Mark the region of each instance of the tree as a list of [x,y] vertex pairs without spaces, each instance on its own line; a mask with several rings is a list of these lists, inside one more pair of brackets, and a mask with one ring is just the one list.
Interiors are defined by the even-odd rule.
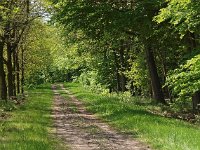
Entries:
[[[55,17],[60,23],[64,24],[67,29],[74,31],[80,30],[89,37],[94,40],[99,41],[107,33],[111,35],[117,35],[121,36],[123,41],[123,35],[126,34],[132,37],[138,37],[141,41],[146,51],[146,55],[148,67],[150,73],[150,77],[153,93],[154,98],[160,102],[165,103],[160,81],[155,60],[152,42],[154,42],[154,38],[153,34],[156,27],[156,24],[152,20],[153,16],[157,13],[161,4],[160,2],[154,2],[144,1],[140,2],[118,1],[117,2],[104,0],[106,1],[54,1],[57,5],[58,8]],[[121,77],[123,85],[122,86],[124,92],[126,80],[123,76],[124,73],[121,73]],[[121,55],[120,59],[121,63],[124,61],[122,56],[123,54],[122,47],[118,46]],[[123,66],[121,72],[125,71]]]
[[[172,91],[174,96],[179,98],[177,99],[184,102],[186,102],[192,99],[192,95],[193,96],[199,91],[200,87],[200,81],[199,77],[200,71],[199,73],[200,59],[200,55],[198,55],[193,58],[189,60],[183,65],[182,64],[179,68],[172,71],[171,72],[167,79],[167,83]],[[196,110],[200,101],[194,101],[193,99],[193,109]]]
[[[0,11],[1,9],[0,18],[1,22],[0,23],[0,27],[1,35],[0,39],[1,43],[1,50],[0,57],[2,58],[0,62],[0,68],[1,72],[0,76],[1,86],[1,99],[6,99],[7,97],[7,89],[6,85],[9,85],[8,86],[8,95],[9,97],[16,96],[16,92],[20,93],[19,92],[19,86],[20,86],[19,82],[20,78],[19,71],[20,67],[19,60],[19,53],[21,44],[23,43],[22,38],[28,33],[28,29],[32,21],[40,16],[44,13],[44,8],[41,4],[44,2],[40,1],[33,1],[25,0],[9,1],[4,0],[0,2]],[[5,73],[7,73],[7,84],[6,83]],[[4,56],[5,50],[7,54],[6,57]],[[7,69],[7,70],[4,69],[4,65],[6,65]],[[17,78],[17,83],[16,81]],[[17,86],[17,91],[16,89]]]
[[[189,55],[186,57],[192,60],[198,60],[196,59],[199,57],[191,59],[191,56],[192,56],[197,53],[198,55],[198,50],[199,46],[199,41],[197,37],[199,36],[200,23],[200,19],[198,17],[200,5],[200,2],[197,1],[187,0],[180,1],[176,0],[172,0],[168,1],[167,6],[161,9],[159,15],[158,15],[153,19],[159,23],[167,22],[172,25],[174,30],[180,35],[180,38],[184,40],[184,44],[186,48],[182,48],[182,51],[186,50]],[[187,64],[186,62],[186,66],[184,64],[179,71],[175,71],[173,75],[169,77],[171,82],[175,78],[178,80],[174,83],[169,83],[168,81],[168,84],[173,85],[172,87],[176,86],[176,89],[172,89],[172,91],[176,91],[174,93],[178,94],[182,100],[183,95],[187,93],[190,97],[192,92],[193,95],[192,97],[193,104],[193,108],[196,109],[198,103],[200,103],[200,89],[198,89],[196,85],[191,85],[190,88],[194,88],[192,90],[188,90],[188,92],[183,88],[184,89],[177,88],[183,86],[183,84],[187,85],[188,80],[185,80],[185,77],[190,77],[191,74],[193,74],[197,73],[197,71],[187,67],[188,62]],[[195,62],[189,64],[194,67],[193,65],[199,65]],[[184,73],[185,69],[189,72],[188,73]],[[196,79],[195,84],[199,83]],[[175,77],[177,74],[177,78]]]

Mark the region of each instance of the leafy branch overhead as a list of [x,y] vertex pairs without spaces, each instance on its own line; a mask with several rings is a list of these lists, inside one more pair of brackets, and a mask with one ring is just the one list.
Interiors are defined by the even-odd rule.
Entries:
[[167,7],[161,9],[158,15],[154,17],[154,20],[159,23],[166,22],[170,23],[176,31],[178,31],[182,38],[188,32],[195,33],[193,32],[198,32],[200,28],[200,18],[199,14],[200,8],[200,4],[198,1],[194,0],[169,0],[167,4]]

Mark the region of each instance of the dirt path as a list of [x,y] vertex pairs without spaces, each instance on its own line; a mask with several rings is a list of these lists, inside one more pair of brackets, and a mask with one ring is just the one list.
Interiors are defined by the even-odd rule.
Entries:
[[149,150],[151,149],[140,142],[132,139],[127,135],[120,134],[110,128],[107,124],[103,122],[94,115],[90,113],[88,113],[82,103],[79,101],[64,88],[63,85],[53,85],[52,88],[54,92],[54,107],[53,114],[55,125],[56,131],[56,135],[64,141],[73,150]]

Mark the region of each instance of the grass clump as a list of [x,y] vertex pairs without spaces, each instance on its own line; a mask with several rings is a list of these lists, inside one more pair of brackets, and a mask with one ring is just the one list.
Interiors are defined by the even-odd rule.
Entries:
[[52,132],[52,124],[53,124],[51,116],[51,110],[53,99],[53,94],[50,87],[50,84],[46,85],[42,85],[34,89],[30,89],[28,92],[28,97],[26,101],[20,108],[13,111],[14,112],[9,112],[10,116],[9,118],[0,120],[0,149],[4,150],[45,150],[62,149],[63,147],[59,142],[50,132]]
[[[170,118],[166,118],[159,115],[154,114],[148,111],[148,106],[142,106],[135,103],[128,102],[128,104],[125,100],[121,100],[115,96],[103,96],[98,94],[92,93],[76,83],[66,83],[65,85],[76,97],[84,102],[89,110],[95,113],[111,124],[112,126],[121,131],[129,133],[135,138],[136,137],[150,144],[154,149],[163,150],[200,150],[200,141],[198,140],[200,136],[200,129],[198,126],[192,125],[188,123],[183,121]],[[138,96],[137,99],[138,102]]]

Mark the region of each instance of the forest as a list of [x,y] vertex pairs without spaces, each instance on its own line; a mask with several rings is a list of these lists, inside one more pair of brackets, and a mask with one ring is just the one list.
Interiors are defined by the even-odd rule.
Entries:
[[[0,0],[0,134],[0,144],[4,139],[4,124],[10,125],[6,120],[9,119],[12,113],[23,113],[23,107],[28,105],[26,109],[37,107],[41,109],[53,106],[53,102],[49,102],[48,99],[59,99],[56,94],[56,90],[70,91],[68,97],[61,92],[60,95],[68,99],[71,95],[70,109],[79,110],[76,100],[73,102],[73,97],[70,93],[77,97],[86,107],[91,112],[101,116],[103,120],[111,121],[111,126],[122,132],[127,128],[128,132],[139,134],[139,140],[150,145],[151,149],[159,149],[196,150],[200,149],[200,143],[194,139],[191,146],[178,144],[178,146],[162,146],[166,141],[162,143],[161,138],[165,137],[164,133],[154,141],[150,136],[158,136],[154,133],[149,131],[144,127],[147,120],[154,120],[157,126],[163,120],[153,117],[158,116],[165,119],[169,119],[167,124],[175,124],[179,127],[179,121],[184,124],[180,132],[192,133],[195,129],[195,138],[200,134],[199,126],[200,120],[200,9],[200,2],[197,0],[156,0],[152,1],[146,0],[8,0]],[[130,118],[134,116],[134,111],[140,111],[149,117],[143,120],[141,116],[129,124],[128,120],[120,123],[115,120],[124,114],[123,118]],[[38,96],[38,101],[33,104],[34,94],[41,93],[45,94],[45,86],[52,87],[53,91],[46,91],[49,95],[43,99],[39,99],[41,95]],[[52,149],[49,147],[39,147],[37,148],[32,145],[32,149]],[[15,149],[14,146],[8,147],[4,145],[1,149]],[[130,126],[139,120],[141,121],[135,128]],[[175,122],[171,122],[169,118],[176,120]],[[152,144],[160,141],[160,145]],[[120,114],[121,108],[125,112]],[[113,111],[112,116],[107,115]],[[51,124],[51,120],[46,121]],[[22,149],[27,149],[27,147],[22,147]],[[192,131],[186,131],[188,128]],[[160,132],[164,132],[161,128]]]

